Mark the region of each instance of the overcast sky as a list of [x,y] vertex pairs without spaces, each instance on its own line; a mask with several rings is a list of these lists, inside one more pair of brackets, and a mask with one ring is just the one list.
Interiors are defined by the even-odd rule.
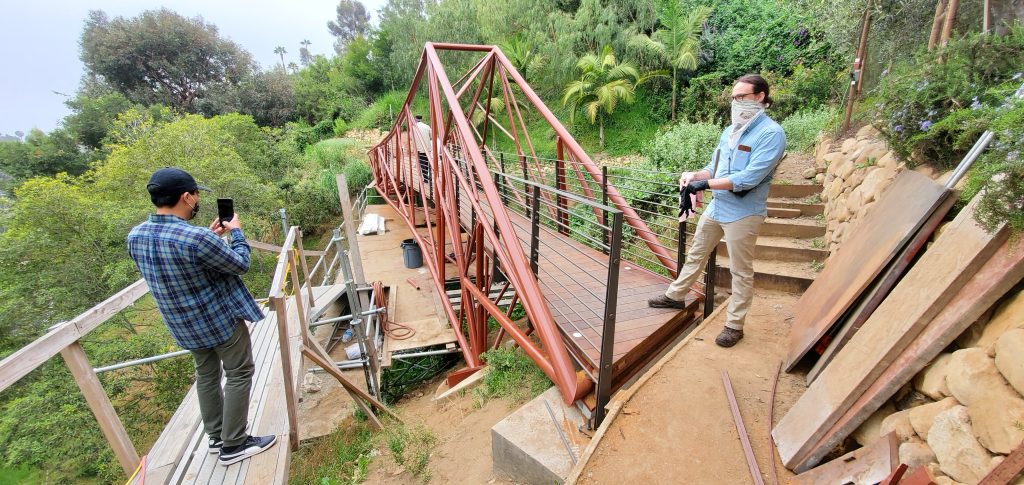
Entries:
[[[333,53],[333,39],[325,24],[334,18],[337,0],[292,0],[284,1],[248,0],[68,0],[6,1],[0,21],[0,44],[4,47],[0,72],[0,133],[27,132],[34,127],[50,132],[67,113],[64,95],[74,95],[83,72],[78,43],[88,11],[92,9],[104,10],[109,16],[135,17],[143,11],[164,7],[188,17],[201,16],[218,27],[220,35],[234,41],[250,52],[264,68],[280,61],[273,51],[277,45],[287,49],[286,61],[297,63],[300,43],[305,38],[312,42],[310,49],[313,54]],[[374,17],[387,0],[361,0]]]

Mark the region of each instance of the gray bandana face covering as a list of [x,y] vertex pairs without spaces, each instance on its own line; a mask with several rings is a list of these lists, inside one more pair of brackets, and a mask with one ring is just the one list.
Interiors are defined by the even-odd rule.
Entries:
[[765,108],[764,105],[759,102],[751,100],[737,100],[732,102],[731,107],[731,118],[732,124],[730,136],[730,148],[735,149],[738,145],[740,137],[751,124],[751,122],[763,113]]

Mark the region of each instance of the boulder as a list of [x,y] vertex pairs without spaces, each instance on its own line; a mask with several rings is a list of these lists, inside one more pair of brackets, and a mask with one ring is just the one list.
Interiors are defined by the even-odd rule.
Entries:
[[849,138],[844,140],[839,151],[843,154],[847,154],[854,150],[858,144],[856,138]]
[[896,173],[895,169],[887,167],[876,167],[867,173],[861,186],[866,198],[870,201],[879,200],[881,195],[895,177]]
[[882,436],[879,430],[884,419],[890,415],[896,412],[895,408],[892,403],[887,401],[884,405],[875,412],[850,435],[862,446],[869,446]]
[[938,414],[931,429],[927,443],[936,456],[942,472],[957,481],[967,483],[977,483],[994,466],[992,457],[974,436],[970,419],[966,407],[959,405]]
[[1011,329],[1016,328],[1024,328],[1024,290],[1003,300],[996,309],[989,320],[984,326],[979,337],[973,343],[973,347],[991,348],[1002,334]]
[[858,130],[855,137],[859,140],[862,140],[870,138],[875,138],[879,135],[879,131],[871,125],[866,125]]
[[825,200],[831,201],[836,199],[841,193],[843,188],[843,184],[841,179],[835,178],[828,187],[825,191]]
[[306,393],[316,393],[322,390],[322,379],[314,374],[312,373],[307,373],[304,377],[303,382],[301,386],[302,391]]
[[814,155],[816,160],[822,160],[824,156],[830,152],[833,141],[830,136],[821,135],[818,140],[815,149],[815,153]]
[[942,400],[909,409],[908,418],[917,435],[923,440],[927,440],[930,429],[934,423],[934,419],[938,414],[959,404],[955,398],[949,397]]
[[880,436],[884,436],[891,432],[896,432],[899,443],[904,443],[917,436],[909,420],[909,409],[891,414],[882,421],[879,431]]
[[878,160],[876,164],[878,167],[889,168],[895,169],[899,163],[899,161],[895,153],[891,151],[889,151],[880,158]]
[[1021,351],[1024,347],[1024,329],[1016,328],[1003,333],[998,339],[995,345],[995,364],[1000,373],[1019,394],[1024,394],[1024,355]]
[[993,359],[982,348],[971,348],[955,351],[947,366],[947,384],[953,396],[960,402],[968,407],[973,429],[980,443],[993,452],[1008,455],[1024,438],[1024,400],[1006,381],[999,372]]
[[900,463],[905,464],[911,469],[922,466],[926,466],[930,463],[937,461],[936,457],[929,446],[919,439],[914,439],[899,445],[898,452]]
[[848,178],[844,180],[844,184],[848,187],[853,188],[859,187],[862,183],[866,176],[867,168],[855,168],[855,169]]
[[863,147],[855,160],[856,165],[868,165],[872,166],[876,165],[881,158],[888,153],[888,149],[885,143],[878,142],[880,143],[872,143]]
[[838,151],[825,154],[822,158],[827,171],[831,171],[834,173],[835,169],[838,168],[839,164],[845,160],[846,160],[844,153]]
[[856,188],[852,190],[848,199],[847,205],[851,212],[856,213],[860,209],[864,202],[864,195],[862,190],[860,187],[856,187]]
[[946,383],[946,370],[948,363],[952,356],[950,353],[942,353],[933,360],[927,367],[917,374],[913,380],[914,388],[934,400],[940,400],[951,395]]
[[823,185],[825,181],[825,174],[823,173],[818,173],[814,178],[816,184]]
[[818,173],[817,169],[815,167],[811,167],[805,170],[804,170],[802,174],[805,179],[810,179],[815,177]]
[[[850,160],[846,160],[840,164],[837,168],[835,173],[837,178],[842,180],[847,181],[856,169],[854,163]],[[848,183],[844,185],[849,185]]]

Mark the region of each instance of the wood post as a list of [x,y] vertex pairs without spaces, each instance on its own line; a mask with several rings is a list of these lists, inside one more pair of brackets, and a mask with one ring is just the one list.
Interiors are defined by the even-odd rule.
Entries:
[[940,40],[940,46],[944,47],[947,44],[951,37],[958,7],[959,0],[949,0],[946,12],[941,35]]
[[[291,450],[297,452],[299,445],[297,414],[297,397],[295,383],[293,379],[291,352],[289,337],[287,316],[286,299],[281,297],[271,297],[270,299],[277,316],[276,320],[278,329],[279,345],[287,414],[289,426],[289,438]],[[296,302],[300,299],[302,295],[296,294]]]
[[982,32],[986,34],[990,33],[991,23],[991,9],[990,0],[984,0],[983,5],[983,23]]
[[123,469],[128,476],[132,475],[139,465],[140,458],[124,427],[92,367],[80,343],[76,341],[63,348],[60,352],[97,421],[107,441]]
[[843,131],[847,131],[850,127],[853,109],[854,101],[857,95],[860,91],[860,87],[862,83],[866,52],[867,48],[867,39],[870,27],[871,17],[871,4],[869,4],[863,15],[861,34],[858,47],[857,56],[854,61],[847,97],[843,125]]
[[941,27],[945,14],[946,0],[937,0],[933,21],[928,43],[928,51],[932,51],[934,49],[938,42],[941,31]]
[[309,324],[306,311],[305,306],[302,300],[302,293],[298,274],[299,268],[295,250],[289,249],[288,253],[291,269],[289,272],[294,290],[295,300],[297,308],[297,312],[302,326],[305,326]]
[[[310,274],[307,267],[307,263],[303,246],[301,229],[299,229],[297,233],[296,240],[298,251],[299,260],[301,263],[301,268],[304,276],[304,280],[306,283],[309,300],[308,306],[311,314],[313,308],[315,305],[315,298],[313,288],[313,283],[310,278]],[[299,293],[298,288],[295,293]],[[326,259],[326,254],[323,258]],[[307,321],[306,324],[311,323]]]
[[353,213],[350,196],[347,186],[347,180],[344,174],[337,174],[336,179],[339,193],[339,197],[343,213],[345,230],[354,273],[355,281],[358,285],[362,285],[366,283],[359,251],[356,232],[356,219]]

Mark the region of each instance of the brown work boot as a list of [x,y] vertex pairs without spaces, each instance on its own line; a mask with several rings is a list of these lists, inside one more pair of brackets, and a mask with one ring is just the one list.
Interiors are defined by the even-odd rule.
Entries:
[[721,333],[716,337],[715,342],[718,346],[727,348],[735,345],[739,340],[743,338],[743,331],[734,329],[726,326]]
[[675,300],[668,297],[664,294],[650,298],[648,302],[649,307],[658,308],[670,308],[685,309],[686,305],[685,301]]

